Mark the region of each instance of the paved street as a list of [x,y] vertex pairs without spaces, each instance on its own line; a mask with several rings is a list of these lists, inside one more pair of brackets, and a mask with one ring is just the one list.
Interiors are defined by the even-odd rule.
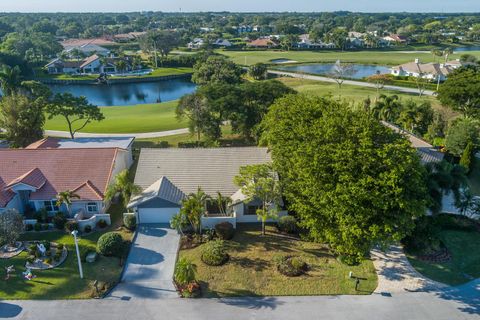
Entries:
[[140,224],[139,226],[127,260],[121,283],[115,287],[107,299],[154,299],[170,297],[178,297],[172,281],[179,241],[179,236],[177,232],[166,225],[156,224]]

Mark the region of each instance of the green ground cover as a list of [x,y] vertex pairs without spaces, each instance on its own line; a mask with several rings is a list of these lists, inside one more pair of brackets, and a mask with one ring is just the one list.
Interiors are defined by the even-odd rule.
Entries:
[[[250,226],[242,225],[237,225],[237,230],[233,239],[227,242],[228,252],[230,259],[225,265],[214,267],[208,266],[201,261],[202,246],[192,249],[180,250],[180,257],[185,257],[197,265],[197,280],[201,283],[204,297],[245,296],[319,295],[356,294],[371,294],[377,285],[377,276],[372,262],[368,259],[356,266],[348,266],[341,263],[320,244],[289,239],[276,234],[273,227],[269,226],[267,235],[261,236],[260,226],[255,224]],[[298,256],[308,264],[310,268],[306,275],[293,278],[282,275],[277,271],[273,260],[275,255],[293,255]],[[355,291],[355,282],[347,276],[351,270],[355,275],[365,279],[360,282],[359,291]]]
[[[271,63],[271,60],[278,59],[287,59],[295,61],[299,63],[323,63],[334,62],[339,59],[345,62],[369,64],[396,65],[412,61],[417,58],[424,62],[430,62],[437,61],[438,57],[434,58],[430,52],[375,51],[285,51],[276,50],[254,51],[239,51],[217,50],[217,52],[230,58],[236,63],[242,65],[250,65],[261,62],[264,63]],[[468,53],[480,58],[480,51],[472,51]],[[458,59],[462,54],[452,54],[449,59]]]
[[[157,104],[145,104],[130,106],[101,107],[101,110],[105,116],[105,120],[98,122],[92,122],[81,132],[106,133],[132,133],[151,132],[171,130],[187,127],[186,121],[177,121],[175,114],[175,109],[178,101],[171,101]],[[67,125],[65,120],[59,117],[56,117],[46,122],[45,129],[50,130],[55,130],[68,131]]]

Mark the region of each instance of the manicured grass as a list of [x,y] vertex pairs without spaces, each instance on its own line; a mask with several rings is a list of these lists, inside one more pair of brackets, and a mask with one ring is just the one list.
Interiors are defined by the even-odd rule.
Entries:
[[[369,294],[377,287],[377,278],[373,264],[369,259],[359,265],[351,267],[342,264],[320,244],[299,241],[285,238],[273,233],[273,227],[268,227],[269,234],[262,237],[259,224],[253,225],[237,225],[237,231],[234,238],[228,242],[228,252],[231,260],[222,266],[216,267],[207,266],[200,259],[202,247],[180,251],[180,257],[185,257],[197,264],[197,279],[202,285],[203,295],[207,297],[248,296],[315,295],[360,294]],[[310,269],[306,275],[292,278],[279,274],[273,262],[273,257],[278,254],[299,256],[310,265]],[[355,283],[348,276],[350,270],[357,276],[366,279],[361,281],[359,291],[355,291]]]
[[[278,50],[254,51],[237,51],[217,50],[217,52],[231,58],[235,63],[243,65],[250,65],[261,62],[264,63],[271,63],[271,60],[278,59],[286,59],[293,60],[299,63],[321,63],[334,62],[339,59],[345,62],[369,64],[397,65],[412,61],[418,58],[424,62],[433,62],[434,58],[431,53],[423,52],[414,52],[410,53],[395,51],[303,51],[282,51]],[[480,57],[480,51],[471,51],[470,54]],[[459,58],[462,54],[454,54],[449,57],[455,59]]]
[[[164,131],[188,127],[186,122],[177,120],[175,114],[175,109],[178,101],[170,101],[157,104],[146,104],[130,106],[100,107],[106,119],[100,122],[93,122],[86,126],[82,132],[105,133],[134,133]],[[66,122],[63,118],[56,117],[46,122],[45,129],[50,130],[56,130],[67,131],[68,129]]]
[[[192,72],[192,68],[182,67],[177,68],[158,68],[154,70],[151,74],[138,76],[133,76],[117,77],[113,76],[112,79],[118,78],[125,79],[135,79],[155,77],[175,75],[190,73]],[[96,80],[98,77],[98,75],[68,75],[64,74],[58,75],[50,75],[43,72],[38,72],[37,78],[53,79],[60,80]]]
[[[73,237],[69,233],[59,232],[47,232],[37,233],[31,232],[23,235],[21,240],[45,240],[52,241],[66,245],[68,249],[68,256],[66,261],[60,266],[54,269],[42,271],[32,271],[37,277],[30,281],[23,278],[22,273],[25,269],[25,265],[27,253],[23,252],[19,255],[13,258],[0,260],[0,269],[2,273],[2,277],[0,280],[0,298],[6,299],[82,299],[91,297],[92,288],[92,283],[96,280],[113,284],[118,281],[121,274],[122,269],[119,258],[98,256],[100,257],[93,264],[83,262],[84,279],[80,279],[78,269]],[[92,234],[80,237],[79,246],[81,251],[95,251],[96,243],[102,232],[94,232]],[[16,270],[15,275],[7,281],[4,278],[4,274],[5,267],[14,265]],[[124,240],[131,240],[132,234],[122,229],[121,233]]]
[[451,261],[444,263],[429,263],[418,259],[413,256],[408,257],[413,266],[420,272],[431,279],[451,285],[459,285],[480,277],[480,232],[474,231],[443,230],[440,236],[442,240],[452,255]]
[[[340,98],[348,102],[357,104],[362,103],[365,99],[370,98],[373,102],[377,96],[377,92],[376,89],[372,88],[348,85],[343,85],[341,90],[338,89],[338,85],[334,83],[295,78],[279,78],[280,81],[301,93],[305,93],[309,95],[332,96],[336,98]],[[405,101],[411,99],[417,102],[429,101],[434,109],[442,112],[448,120],[449,119],[455,117],[456,113],[447,108],[443,107],[435,97],[429,96],[420,97],[416,94],[411,94],[388,90],[381,90],[379,94],[391,95],[396,94],[401,100]]]

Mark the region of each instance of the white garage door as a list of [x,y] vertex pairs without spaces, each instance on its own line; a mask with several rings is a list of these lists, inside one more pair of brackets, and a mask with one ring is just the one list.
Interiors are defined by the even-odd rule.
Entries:
[[179,212],[179,208],[139,208],[138,213],[139,223],[169,223],[173,216]]

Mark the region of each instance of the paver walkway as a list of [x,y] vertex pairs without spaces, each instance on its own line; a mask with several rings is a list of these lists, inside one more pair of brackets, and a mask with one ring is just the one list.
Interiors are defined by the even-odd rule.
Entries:
[[402,250],[401,246],[392,246],[389,251],[385,253],[378,250],[374,250],[370,253],[378,276],[378,285],[375,291],[377,293],[403,293],[407,291],[421,291],[425,292],[438,290],[447,287],[446,285],[429,279],[417,272],[410,263]]
[[126,264],[121,283],[115,287],[113,291],[109,295],[108,299],[145,299],[174,298],[178,296],[172,281],[180,237],[176,231],[163,224],[139,224],[136,235],[126,262]]

